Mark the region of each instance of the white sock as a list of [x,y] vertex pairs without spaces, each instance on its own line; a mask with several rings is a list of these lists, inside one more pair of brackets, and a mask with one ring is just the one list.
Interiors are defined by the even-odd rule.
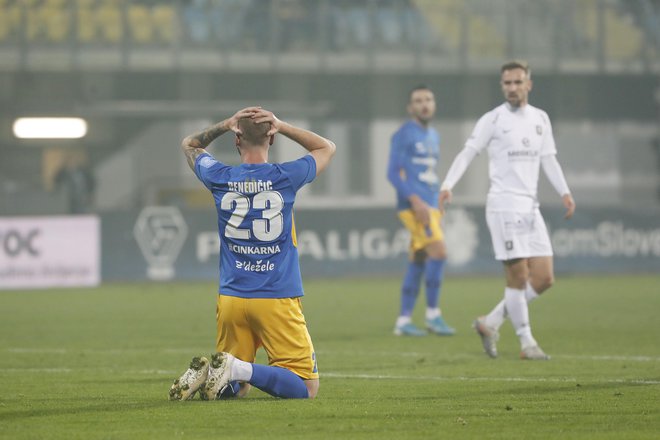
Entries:
[[247,382],[251,379],[253,371],[252,364],[235,358],[231,366],[231,370],[230,377],[232,381],[235,380],[240,381]]
[[401,327],[411,322],[411,317],[409,316],[405,316],[401,315],[403,316],[399,316],[396,321],[396,327]]
[[505,290],[505,299],[506,309],[509,315],[511,321],[519,338],[521,345],[523,349],[529,346],[538,345],[532,335],[529,319],[529,315],[526,298],[525,297],[525,290],[510,288],[508,286]]
[[499,329],[505,320],[507,315],[506,310],[505,301],[504,299],[498,303],[486,317],[485,319],[486,325],[495,329]]
[[539,297],[540,295],[537,293],[529,282],[526,283],[525,297],[528,304]]
[[[500,303],[498,303],[486,317],[485,321],[488,326],[496,329],[499,329],[504,322],[507,316],[506,306],[504,298]],[[528,304],[541,296],[533,289],[533,288],[529,282],[527,282],[525,293],[525,299]]]
[[441,316],[441,312],[439,308],[430,308],[426,307],[426,312],[425,314],[426,320],[431,320],[436,318],[437,317]]

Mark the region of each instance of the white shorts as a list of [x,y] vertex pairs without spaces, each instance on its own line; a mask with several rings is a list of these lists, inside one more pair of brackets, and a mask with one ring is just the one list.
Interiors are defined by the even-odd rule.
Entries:
[[546,256],[552,256],[553,254],[550,238],[543,218],[538,208],[531,212],[502,212],[486,211],[486,219],[490,232],[496,260],[504,261],[513,259]]

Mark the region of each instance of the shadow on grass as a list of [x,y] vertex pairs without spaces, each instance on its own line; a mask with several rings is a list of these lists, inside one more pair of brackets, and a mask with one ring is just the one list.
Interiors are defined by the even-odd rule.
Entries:
[[[119,412],[141,410],[158,408],[162,408],[168,405],[176,404],[176,402],[162,401],[143,402],[137,403],[133,402],[131,403],[103,400],[98,398],[91,402],[87,399],[88,403],[61,407],[64,402],[53,400],[48,401],[47,405],[58,405],[58,407],[44,408],[30,408],[6,411],[0,411],[0,421],[15,421],[21,419],[73,415],[83,415],[97,413]],[[80,403],[81,399],[76,399],[76,402]]]
[[[83,398],[50,399],[32,400],[26,403],[32,407],[23,409],[5,410],[0,406],[0,421],[14,421],[33,418],[67,416],[79,416],[83,417],[94,414],[113,413],[120,416],[124,413],[139,411],[148,411],[156,409],[160,411],[173,411],[186,410],[192,408],[199,409],[199,405],[206,407],[210,405],[220,405],[235,404],[241,402],[268,400],[278,400],[276,399],[263,399],[258,397],[254,399],[229,399],[221,401],[207,402],[199,400],[193,400],[184,402],[170,401],[165,397],[151,400],[135,401],[129,402],[101,397],[85,398],[85,404],[81,404]],[[50,406],[42,408],[35,408],[36,405]]]
[[152,384],[159,383],[163,384],[164,388],[169,389],[169,387],[172,383],[175,377],[170,378],[168,377],[128,377],[107,376],[103,377],[78,380],[77,383],[81,385],[86,384],[92,385],[95,384],[125,384],[129,383],[136,384]]

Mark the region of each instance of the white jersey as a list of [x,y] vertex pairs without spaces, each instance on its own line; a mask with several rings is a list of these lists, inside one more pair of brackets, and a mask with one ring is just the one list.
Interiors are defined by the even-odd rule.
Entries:
[[491,211],[508,211],[529,212],[538,207],[537,191],[541,156],[556,155],[556,148],[549,117],[544,111],[528,104],[520,108],[512,107],[509,103],[504,103],[481,117],[475,127],[465,146],[473,149],[480,153],[485,149],[488,151],[489,165],[490,187],[487,200],[487,209]]

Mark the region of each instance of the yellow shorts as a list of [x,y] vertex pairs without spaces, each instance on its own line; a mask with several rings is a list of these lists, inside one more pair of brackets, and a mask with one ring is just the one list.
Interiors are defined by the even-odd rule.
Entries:
[[246,362],[254,362],[258,348],[263,347],[267,353],[269,365],[286,368],[305,380],[319,378],[314,349],[302,310],[301,298],[245,298],[222,295],[218,295],[216,312],[217,330],[216,351],[227,352]]
[[411,209],[399,211],[398,216],[401,221],[411,235],[410,251],[411,255],[418,251],[425,249],[430,243],[444,240],[444,236],[441,224],[442,214],[438,209],[430,209],[430,222],[428,226],[425,226],[416,219],[414,213]]

